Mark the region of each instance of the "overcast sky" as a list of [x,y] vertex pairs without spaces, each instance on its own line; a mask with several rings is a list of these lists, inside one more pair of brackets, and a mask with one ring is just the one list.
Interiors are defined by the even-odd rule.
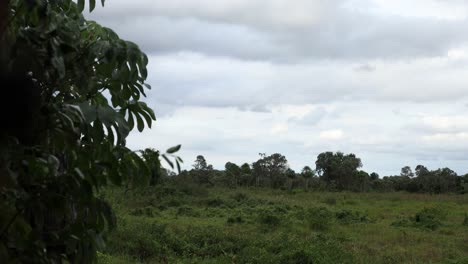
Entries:
[[183,144],[179,154],[185,161],[184,168],[190,168],[197,154],[203,154],[208,162],[221,169],[228,160],[240,164],[257,160],[260,152],[270,154],[278,152],[286,156],[292,168],[298,171],[305,165],[313,166],[317,155],[325,151],[352,152],[362,159],[366,172],[376,171],[381,175],[398,174],[402,166],[423,164],[430,168],[449,167],[460,173],[468,173],[468,3],[463,0],[262,0],[131,0],[107,0],[105,8],[98,8],[87,17],[115,30],[121,37],[137,43],[150,58],[148,83],[153,87],[146,100],[156,112],[158,120],[154,128],[141,133],[133,132],[128,139],[128,145],[135,150],[150,147],[164,150],[172,145]]

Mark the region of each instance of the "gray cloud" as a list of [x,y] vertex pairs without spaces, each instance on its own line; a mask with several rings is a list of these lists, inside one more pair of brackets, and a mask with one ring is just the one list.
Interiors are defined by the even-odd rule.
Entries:
[[132,133],[128,141],[132,148],[154,147],[163,149],[179,143],[184,146],[180,154],[186,161],[185,168],[189,168],[196,155],[203,154],[216,168],[222,168],[227,160],[238,163],[256,161],[259,152],[285,154],[294,169],[313,164],[316,155],[324,150],[353,152],[363,159],[365,170],[378,172],[383,175],[396,174],[401,166],[423,164],[431,168],[448,166],[464,174],[468,169],[464,161],[468,142],[468,117],[466,113],[468,78],[466,71],[468,64],[468,4],[460,0],[443,1],[433,0],[332,0],[328,1],[310,0],[286,1],[279,0],[195,1],[138,0],[134,1],[109,0],[106,7],[87,16],[115,29],[121,36],[137,43],[150,55],[149,82],[154,88],[148,94],[147,102],[156,110],[158,120],[155,127],[142,133]]
[[200,53],[210,56],[228,56],[248,60],[270,60],[284,62],[292,62],[316,59],[404,59],[418,57],[429,57],[445,55],[448,50],[467,42],[468,38],[467,20],[446,20],[423,17],[410,17],[394,15],[383,15],[346,8],[344,4],[350,1],[301,1],[285,4],[281,1],[241,1],[237,4],[227,1],[213,6],[212,2],[202,1],[197,3],[180,1],[139,1],[116,1],[111,3],[103,10],[96,11],[90,17],[114,28],[124,37],[136,41],[148,53],[167,53],[185,51]]

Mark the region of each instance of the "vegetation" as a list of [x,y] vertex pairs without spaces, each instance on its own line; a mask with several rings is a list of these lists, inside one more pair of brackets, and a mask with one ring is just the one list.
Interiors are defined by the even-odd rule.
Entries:
[[[116,210],[119,226],[108,238],[108,247],[99,257],[100,263],[466,263],[468,259],[468,228],[464,223],[468,209],[468,196],[447,194],[437,195],[395,192],[391,193],[309,192],[299,189],[292,191],[252,187],[230,188],[208,187],[177,182],[169,177],[163,184],[125,193],[121,188],[107,189],[104,196]],[[141,213],[134,215],[134,210],[148,211],[151,207],[152,214]],[[331,197],[336,202],[330,203]],[[403,224],[396,223],[404,220]]]
[[430,193],[434,194],[447,193],[457,193],[462,194],[468,192],[468,174],[461,176],[457,175],[454,171],[448,168],[444,168],[431,171],[422,165],[416,166],[414,174],[409,166],[402,167],[400,175],[379,177],[375,172],[370,173],[360,170],[363,162],[354,154],[346,154],[339,152],[326,152],[319,154],[315,162],[315,171],[309,166],[305,166],[299,174],[289,167],[287,159],[284,155],[277,153],[270,155],[260,152],[260,158],[251,164],[245,163],[240,167],[234,163],[227,162],[224,170],[215,170],[212,165],[209,165],[203,156],[199,154],[191,171],[185,171],[174,177],[174,181],[191,182],[195,184],[206,184],[210,186],[229,187],[266,187],[286,190],[303,189],[307,191],[325,191],[384,192],[405,191],[415,193]]
[[[172,155],[180,149],[180,145],[168,149],[165,154],[150,148],[134,152],[126,147],[125,139],[134,127],[139,131],[151,127],[156,115],[142,100],[150,86],[146,84],[148,57],[133,43],[120,39],[113,31],[83,17],[82,12],[86,5],[91,12],[96,6],[96,0],[29,1],[11,0],[0,2],[0,79],[5,103],[1,104],[0,161],[0,261],[7,263],[93,263],[98,259],[104,263],[154,262],[257,263],[354,263],[435,262],[466,263],[468,258],[467,201],[468,175],[460,176],[447,167],[431,171],[419,164],[414,171],[408,166],[403,167],[400,175],[383,177],[360,170],[363,162],[354,154],[324,152],[317,157],[314,170],[306,165],[299,174],[291,169],[285,156],[279,153],[269,155],[262,153],[257,161],[240,165],[227,161],[224,170],[215,170],[202,155],[197,156],[192,170],[175,174],[161,168],[161,159],[180,171],[180,158]],[[118,222],[118,229],[111,233]]]
[[[90,263],[96,259],[96,250],[104,247],[105,233],[116,225],[115,216],[108,203],[95,195],[107,184],[124,185],[128,189],[141,185],[145,185],[159,174],[159,152],[149,149],[142,153],[134,152],[125,147],[125,139],[134,126],[141,132],[145,126],[150,127],[155,119],[153,111],[141,100],[149,86],[145,83],[148,59],[134,43],[122,40],[113,31],[83,17],[84,0],[42,1],[26,1],[12,0],[0,2],[0,81],[2,89],[0,148],[0,257],[1,263]],[[95,0],[89,0],[88,5],[91,12],[95,7]],[[168,154],[176,152],[181,146],[168,149]]]

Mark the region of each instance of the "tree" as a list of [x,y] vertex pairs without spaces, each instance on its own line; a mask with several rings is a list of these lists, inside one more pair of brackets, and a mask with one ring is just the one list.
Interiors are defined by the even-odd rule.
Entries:
[[362,192],[367,191],[370,186],[369,182],[370,180],[370,175],[366,172],[362,170],[361,170],[354,172],[354,177],[352,185],[354,185],[353,186],[352,190]]
[[303,178],[304,176],[305,182],[305,189],[307,192],[308,188],[310,179],[314,176],[314,172],[309,166],[305,166],[302,170],[301,174]]
[[380,179],[379,178],[379,174],[375,172],[372,172],[370,175],[370,179],[373,181]]
[[265,180],[269,181],[271,187],[276,188],[283,186],[286,179],[286,172],[289,167],[287,163],[286,157],[278,153],[273,154],[269,156],[261,152],[260,157],[261,157],[258,161],[253,163],[253,170],[256,177],[256,183],[259,187],[260,178],[264,178]]
[[342,190],[351,188],[358,168],[362,167],[361,160],[353,154],[349,154],[345,155],[341,152],[325,152],[318,155],[316,163],[316,171],[321,177],[329,186],[336,184],[337,187]]
[[252,174],[254,175],[255,179],[255,186],[258,187],[260,186],[260,178],[264,176],[266,169],[266,162],[265,157],[266,159],[266,154],[264,153],[259,153],[260,159],[252,164]]
[[250,174],[251,172],[251,168],[249,164],[248,163],[244,163],[240,168],[241,168],[241,172],[244,174]]
[[192,175],[199,184],[213,184],[210,180],[211,174],[213,170],[213,166],[208,164],[205,159],[203,155],[198,155],[195,160],[193,165],[192,165],[194,169],[191,173]]
[[[96,259],[96,250],[104,246],[103,240],[106,232],[116,225],[115,217],[108,204],[96,195],[105,184],[125,185],[129,188],[149,183],[152,171],[160,165],[154,162],[150,167],[143,157],[125,146],[125,138],[135,126],[139,131],[151,126],[156,117],[153,112],[141,99],[150,87],[146,83],[148,58],[134,43],[122,40],[113,31],[83,17],[84,0],[40,1],[1,1],[0,16],[0,80],[4,102],[0,107],[1,114],[0,151],[0,227],[0,259],[5,263],[93,263]],[[95,9],[95,0],[89,0],[89,11]],[[168,150],[168,156],[178,150],[179,146]]]
[[241,177],[240,184],[242,185],[246,185],[251,184],[251,179],[252,181],[251,175],[252,177],[252,171],[251,166],[247,163],[245,163],[240,167],[241,171]]
[[239,183],[239,179],[242,173],[241,168],[237,165],[235,163],[227,162],[225,165],[225,171],[228,177],[234,180],[234,186],[237,187]]
[[289,180],[288,189],[290,193],[292,191],[293,183],[293,182],[296,177],[296,172],[290,168],[288,168],[285,173],[287,177]]
[[408,177],[410,178],[414,176],[414,174],[409,166],[406,166],[402,168],[401,171],[400,175],[404,177]]
[[420,187],[420,191],[435,193],[453,192],[457,191],[458,176],[454,171],[448,168],[441,168],[443,169],[438,169],[434,171],[429,171],[417,177],[417,181]]
[[[151,148],[146,148],[145,150],[139,151],[147,166],[149,170],[150,174],[150,180],[149,185],[154,186],[161,182],[163,178],[175,175],[175,173],[166,169],[161,166],[160,157],[162,157],[167,160],[167,161],[173,168],[175,164],[167,158],[167,154],[171,154],[176,152],[180,149],[180,145],[167,149],[166,154],[161,155],[159,151]],[[180,166],[179,162],[183,162],[179,157],[175,157],[178,172],[180,172]]]
[[206,170],[208,169],[208,165],[203,155],[198,155],[195,160],[193,165],[191,166],[196,170]]

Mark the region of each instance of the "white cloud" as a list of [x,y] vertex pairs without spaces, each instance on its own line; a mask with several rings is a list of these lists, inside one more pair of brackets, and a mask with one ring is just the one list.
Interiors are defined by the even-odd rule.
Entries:
[[321,139],[328,140],[339,140],[343,138],[344,134],[342,130],[336,129],[334,130],[328,130],[320,132],[319,136]]
[[259,152],[285,154],[294,169],[314,164],[316,155],[323,151],[353,152],[363,159],[365,170],[378,172],[383,175],[396,173],[405,165],[423,164],[429,167],[448,166],[464,174],[468,169],[465,160],[468,147],[468,91],[468,27],[466,27],[468,4],[461,0],[440,1],[436,0],[332,0],[328,1],[308,0],[228,0],[212,1],[113,0],[89,16],[114,29],[124,37],[136,42],[150,55],[149,82],[153,87],[147,100],[159,116],[154,129],[129,135],[128,143],[131,148],[155,147],[163,149],[179,143],[183,145],[180,155],[186,160],[185,168],[189,168],[196,155],[202,154],[218,169],[227,161],[239,163],[256,161]]

